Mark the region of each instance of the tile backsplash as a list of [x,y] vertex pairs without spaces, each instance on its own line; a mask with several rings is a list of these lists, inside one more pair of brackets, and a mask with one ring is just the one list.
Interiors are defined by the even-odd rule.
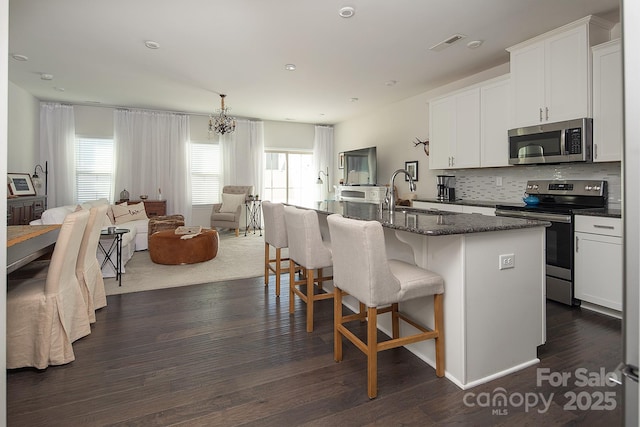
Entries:
[[[609,163],[572,163],[552,165],[539,165],[507,167],[503,168],[448,170],[446,175],[456,175],[456,195],[457,199],[474,200],[485,200],[511,202],[521,202],[527,181],[535,179],[582,179],[603,180],[607,181],[608,191],[608,206],[612,208],[619,208],[621,204],[621,165],[619,161]],[[498,187],[497,182],[502,178],[502,185]]]

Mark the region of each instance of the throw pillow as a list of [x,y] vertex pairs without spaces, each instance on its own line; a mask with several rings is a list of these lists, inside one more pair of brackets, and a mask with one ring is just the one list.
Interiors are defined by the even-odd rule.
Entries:
[[144,206],[144,203],[140,203],[126,206],[114,205],[112,208],[116,225],[118,225],[131,221],[143,219],[148,219]]
[[245,200],[245,194],[236,194],[222,193],[222,205],[219,212],[224,213],[235,213],[237,209]]
[[[107,216],[110,222],[109,226],[110,225],[115,225],[115,219],[113,211],[113,206],[115,205],[110,205],[108,209],[107,210]],[[118,204],[121,206],[127,206],[127,202],[125,202]]]

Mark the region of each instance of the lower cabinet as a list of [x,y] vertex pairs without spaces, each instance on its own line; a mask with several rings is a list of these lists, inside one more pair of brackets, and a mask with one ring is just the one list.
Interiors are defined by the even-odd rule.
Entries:
[[7,225],[28,225],[33,220],[40,219],[45,207],[46,196],[26,196],[9,199],[7,199]]
[[622,226],[621,219],[616,218],[583,216],[575,215],[574,267],[575,297],[583,301],[618,311],[622,311],[622,292],[623,288],[622,273],[622,259],[623,255],[622,238]]

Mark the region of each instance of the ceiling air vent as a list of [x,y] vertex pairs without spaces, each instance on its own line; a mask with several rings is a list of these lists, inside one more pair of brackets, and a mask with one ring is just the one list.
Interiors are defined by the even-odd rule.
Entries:
[[443,41],[431,47],[430,50],[437,51],[441,51],[457,42],[462,39],[466,38],[466,35],[460,34],[454,34]]

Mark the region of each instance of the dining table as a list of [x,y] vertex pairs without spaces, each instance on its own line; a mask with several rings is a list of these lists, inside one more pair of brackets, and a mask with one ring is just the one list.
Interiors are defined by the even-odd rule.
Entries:
[[62,224],[54,224],[52,225],[25,225],[7,226],[7,274],[16,270],[34,260],[52,251],[58,237],[58,235]]

